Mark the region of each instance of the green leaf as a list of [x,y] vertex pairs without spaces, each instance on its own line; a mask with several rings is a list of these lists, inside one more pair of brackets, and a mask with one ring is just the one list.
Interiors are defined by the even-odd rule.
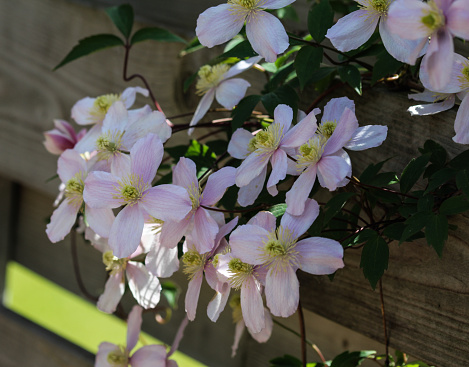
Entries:
[[97,51],[108,48],[118,46],[124,46],[124,42],[118,37],[114,35],[108,34],[99,34],[82,39],[66,56],[53,70],[56,70],[61,67],[77,59],[90,54]]
[[444,201],[441,205],[439,209],[439,213],[445,215],[453,215],[464,212],[469,210],[469,201],[464,197],[458,196],[454,196]]
[[297,22],[299,21],[299,18],[296,11],[294,7],[290,5],[289,5],[285,7],[277,10],[277,17],[280,19],[288,19]]
[[257,53],[253,50],[251,45],[249,41],[247,40],[246,40],[239,43],[228,51],[215,58],[213,64],[216,64],[227,58],[235,57],[239,59],[244,59],[248,57],[258,56],[257,55]]
[[417,203],[417,208],[419,212],[428,211],[432,211],[434,204],[434,199],[432,195],[425,195],[419,199]]
[[335,67],[321,67],[321,68],[313,72],[309,80],[309,83],[315,83],[320,81],[323,80],[328,77],[334,72],[337,70]]
[[385,51],[378,55],[378,59],[373,68],[372,80],[371,83],[374,84],[379,80],[385,77],[397,72],[403,64],[395,59],[386,51]]
[[270,115],[273,116],[274,110],[279,104],[286,104],[290,106],[295,113],[298,109],[298,96],[296,92],[293,88],[288,85],[284,85],[272,92],[266,94],[261,97],[261,100],[264,106]]
[[414,185],[423,173],[428,162],[430,158],[430,154],[425,154],[425,155],[412,159],[410,163],[406,166],[401,176],[400,183],[400,188],[402,193],[407,193]]
[[376,175],[370,182],[371,185],[379,187],[386,186],[398,183],[399,182],[399,178],[397,176],[395,172],[384,172],[386,173],[381,173]]
[[261,96],[257,95],[250,95],[243,98],[232,112],[232,132],[239,128],[243,126],[244,122],[248,120],[251,116],[252,112],[261,99]]
[[431,154],[430,159],[430,161],[440,168],[441,168],[445,165],[447,157],[447,153],[445,149],[439,144],[432,140],[428,140],[424,143],[424,147],[419,149],[422,155],[429,153]]
[[440,257],[442,256],[443,247],[448,237],[448,222],[446,216],[442,214],[431,214],[427,222],[425,230],[425,236],[428,244],[432,246]]
[[133,25],[134,19],[134,14],[132,6],[128,4],[124,4],[119,6],[108,8],[105,10],[108,15],[111,19],[115,25],[124,36],[127,40],[131,33]]
[[177,309],[177,301],[180,293],[180,289],[179,288],[176,284],[171,281],[166,281],[161,283],[162,288],[161,292],[165,297],[168,302],[169,306],[173,309]]
[[398,222],[390,225],[386,227],[383,231],[383,235],[393,240],[400,240],[402,236],[405,226],[406,225],[402,222]]
[[271,365],[271,367],[300,367],[302,366],[302,362],[298,359],[297,358],[290,355],[285,355],[282,357],[278,357],[269,361]]
[[461,170],[465,169],[469,169],[469,150],[466,150],[454,158],[449,162],[449,165],[454,168]]
[[366,359],[370,356],[377,353],[374,351],[359,351],[349,352],[347,351],[337,356],[336,356],[332,362],[331,367],[355,367],[361,365],[362,361]]
[[266,89],[270,91],[274,90],[293,72],[295,72],[293,61],[290,62],[282,66],[273,74],[266,87]]
[[424,212],[418,212],[412,216],[408,218],[405,222],[406,226],[404,230],[401,238],[400,243],[404,242],[410,238],[413,235],[418,232],[425,227],[429,219],[432,214],[431,212],[426,211]]
[[300,84],[301,90],[306,86],[313,75],[314,72],[319,69],[323,56],[323,48],[318,48],[311,46],[303,46],[299,51],[295,59],[294,64]]
[[199,50],[204,48],[204,47],[200,42],[197,37],[196,37],[191,40],[188,43],[185,49],[184,49],[180,52],[179,56],[182,57],[188,54]]
[[269,208],[268,211],[270,212],[277,218],[281,216],[285,213],[286,209],[286,204],[284,203],[282,204],[277,204]]
[[362,93],[362,88],[361,75],[357,67],[356,67],[352,65],[346,65],[339,68],[338,67],[338,72],[340,77],[342,81],[348,83],[360,96]]
[[308,29],[314,40],[319,43],[323,41],[328,29],[333,26],[333,22],[334,12],[328,0],[322,0],[318,3],[314,4],[308,14]]
[[[368,240],[364,245],[361,256],[360,268],[362,268],[366,279],[368,279],[372,288],[375,289],[377,283],[384,273],[384,271],[388,268],[389,252],[389,247],[384,239],[376,233],[374,237]],[[342,366],[341,364],[336,366]]]
[[330,200],[329,200],[325,206],[325,211],[324,225],[327,225],[332,218],[339,212],[350,198],[356,195],[355,193],[351,192],[345,192],[334,195]]
[[130,44],[132,45],[144,41],[151,40],[163,42],[176,42],[187,43],[185,40],[169,31],[161,28],[155,27],[151,27],[149,28],[143,28],[134,33],[131,39]]
[[465,195],[469,198],[469,170],[465,169],[457,173],[456,178],[456,184],[458,188],[458,189],[462,190]]
[[380,162],[376,164],[370,164],[362,173],[359,177],[360,181],[366,184],[371,184],[375,178],[375,177],[382,168],[383,166],[388,160],[386,160]]
[[430,178],[429,183],[425,191],[425,194],[431,192],[450,180],[453,179],[456,174],[455,170],[451,168],[443,168],[443,169],[436,171]]

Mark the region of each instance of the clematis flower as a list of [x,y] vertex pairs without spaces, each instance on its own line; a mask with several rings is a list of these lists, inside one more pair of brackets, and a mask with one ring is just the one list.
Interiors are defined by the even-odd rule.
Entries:
[[[200,68],[198,73],[199,79],[196,85],[197,94],[203,96],[198,105],[189,126],[194,126],[202,119],[209,109],[214,99],[224,107],[228,109],[232,109],[243,98],[250,83],[240,78],[231,78],[250,68],[260,61],[261,57],[253,57],[247,60],[240,61],[230,68],[227,64],[219,64],[212,66],[206,65]],[[193,128],[188,131],[189,135],[193,132]]]
[[451,109],[455,103],[455,93],[437,93],[426,89],[424,92],[420,93],[409,94],[408,97],[413,100],[427,102],[432,102],[428,104],[417,105],[409,107],[408,112],[410,112],[412,116],[417,115],[421,116],[434,114]]
[[354,111],[355,109],[354,102],[345,97],[333,99],[325,106],[323,117],[315,135],[298,149],[296,157],[296,168],[299,175],[292,187],[286,195],[287,212],[293,215],[299,215],[303,212],[305,203],[313,187],[317,176],[322,187],[327,187],[331,192],[347,184],[346,176],[351,176],[351,162],[348,155],[342,148],[359,151],[380,145],[387,136],[387,126],[371,125],[359,127]]
[[274,316],[288,317],[297,310],[299,299],[299,284],[296,274],[298,268],[308,273],[317,275],[330,274],[343,267],[343,248],[337,241],[319,237],[311,237],[298,241],[299,237],[305,233],[319,214],[319,206],[316,201],[308,199],[302,216],[295,216],[285,213],[281,220],[280,227],[275,230],[269,231],[259,225],[243,225],[234,230],[229,239],[233,255],[248,264],[265,266],[268,270],[266,277],[265,291],[267,305]]
[[96,140],[93,148],[88,148],[88,150],[97,150],[98,154],[98,159],[107,161],[111,173],[119,176],[123,172],[128,171],[130,167],[130,157],[123,152],[129,152],[138,139],[145,137],[149,133],[156,134],[164,144],[170,137],[172,132],[166,121],[164,114],[158,111],[147,111],[148,113],[135,117],[131,119],[124,103],[120,101],[116,101],[109,109],[103,121],[102,126],[101,133]]
[[383,44],[386,49],[393,57],[402,62],[414,64],[416,57],[421,56],[421,52],[416,55],[414,53],[416,49],[421,43],[425,43],[427,38],[423,38],[419,40],[408,40],[397,35],[389,30],[387,14],[389,7],[394,0],[355,0],[359,5],[360,9],[349,14],[338,20],[336,24],[328,30],[326,37],[330,39],[335,48],[343,52],[345,52],[356,49],[368,41],[379,23],[379,31]]
[[185,310],[190,321],[194,320],[196,315],[196,310],[202,282],[204,275],[210,287],[216,291],[215,295],[208,305],[207,312],[210,319],[214,322],[218,319],[219,315],[225,306],[230,292],[230,286],[225,282],[219,280],[213,263],[219,254],[226,250],[228,245],[224,237],[231,232],[238,222],[237,217],[220,227],[219,231],[216,236],[215,245],[210,252],[201,253],[197,250],[192,238],[187,237],[184,246],[184,254],[181,259],[184,265],[184,271],[190,279],[185,299]]
[[120,258],[125,258],[132,254],[138,246],[142,235],[145,216],[151,216],[160,220],[182,220],[189,212],[191,202],[186,190],[176,185],[160,185],[152,188],[151,183],[161,162],[164,152],[161,140],[154,134],[149,134],[135,143],[130,152],[130,169],[119,176],[106,172],[93,172],[89,174],[85,182],[85,188],[83,194],[85,202],[92,208],[117,208],[124,205],[123,209],[118,214],[111,228],[109,238],[109,244],[114,254]]
[[294,2],[296,0],[228,0],[227,4],[223,4],[210,8],[205,11],[198,17],[196,31],[197,36],[201,44],[210,48],[216,45],[222,44],[231,39],[240,32],[246,21],[246,35],[253,49],[268,62],[275,62],[277,55],[281,53],[287,49],[289,45],[288,36],[281,22],[274,16],[262,9],[280,9]]
[[191,200],[187,204],[188,215],[182,220],[178,221],[170,220],[165,222],[162,228],[161,241],[164,246],[171,248],[175,247],[184,235],[190,235],[197,249],[201,254],[212,250],[219,227],[216,221],[211,215],[212,211],[205,209],[204,206],[209,207],[213,207],[222,197],[228,187],[234,185],[236,168],[232,167],[225,167],[210,175],[203,191],[200,186],[197,177],[197,172],[195,163],[191,160],[187,158],[181,157],[178,163],[173,169],[173,183],[180,188],[184,188]]
[[[93,165],[93,161],[87,161],[77,152],[71,149],[67,149],[58,159],[58,174],[65,188],[64,193],[65,198],[56,210],[53,212],[50,223],[47,225],[46,232],[50,241],[54,243],[63,240],[65,236],[69,233],[76,220],[78,212],[83,208],[83,200],[84,182]],[[114,215],[111,209],[103,208],[92,208],[85,204],[84,207],[88,223],[93,230],[104,237],[108,237],[111,224],[114,220]]]
[[[225,283],[229,283],[231,287],[240,290],[240,305],[242,312],[243,324],[245,323],[251,332],[256,333],[260,333],[266,326],[265,322],[264,307],[262,297],[262,291],[265,284],[266,268],[259,265],[253,265],[245,263],[230,252],[225,254],[217,255],[216,260],[214,261],[219,279]],[[269,232],[275,230],[276,225],[274,217],[265,212],[260,212],[248,221],[247,225],[254,225],[262,227]]]
[[[244,160],[236,172],[236,185],[241,188],[239,200],[240,205],[254,202],[261,190],[265,180],[267,164],[271,161],[272,171],[267,184],[267,191],[274,196],[278,193],[276,186],[278,182],[286,177],[288,166],[287,152],[305,143],[314,133],[316,129],[315,111],[312,112],[292,128],[293,111],[288,105],[280,104],[274,109],[274,121],[267,129],[257,132],[254,136],[249,132],[239,128],[233,135],[228,147],[228,151],[233,157]],[[242,191],[245,186],[249,187]]]
[[65,150],[69,149],[73,149],[77,142],[81,140],[86,133],[86,129],[83,129],[77,134],[72,126],[65,120],[55,119],[54,121],[55,129],[44,132],[45,141],[43,143],[45,147],[49,152],[53,154],[58,155],[62,154]]
[[[454,127],[456,134],[453,139],[456,143],[463,144],[469,144],[469,59],[455,53],[451,59],[454,59],[450,74],[450,81],[445,87],[431,92],[428,92],[417,95],[416,99],[422,100],[430,102],[443,100],[443,102],[435,103],[431,105],[417,106],[411,107],[409,111],[420,112],[417,114],[423,114],[436,113],[450,108],[455,104],[455,95],[462,101],[457,113]],[[426,66],[422,64],[420,71],[420,78],[422,83],[427,89],[431,88],[431,76]],[[430,100],[433,96],[434,100]]]
[[[235,357],[242,334],[246,326],[243,316],[241,305],[241,300],[239,295],[234,295],[230,300],[229,304],[232,309],[233,320],[235,324],[235,331],[234,342],[232,346],[232,353],[231,358]],[[267,342],[270,338],[272,331],[273,327],[273,323],[272,318],[269,311],[264,307],[264,316],[263,316],[265,327],[261,331],[257,333],[252,331],[249,327],[247,327],[248,331],[253,338],[255,340],[259,343],[263,343]]]
[[184,318],[179,327],[172,346],[169,352],[166,351],[166,346],[162,345],[146,345],[137,350],[130,356],[131,351],[134,349],[138,341],[142,322],[142,308],[139,306],[134,306],[128,317],[127,342],[126,346],[112,344],[108,342],[104,342],[100,344],[96,356],[95,367],[128,367],[129,365],[133,367],[143,367],[147,366],[158,367],[176,367],[179,365],[173,360],[169,360],[169,357],[176,351],[183,336],[184,330],[188,323],[187,318]]
[[[445,87],[450,82],[454,50],[453,37],[458,37],[469,40],[469,28],[467,24],[469,17],[469,0],[431,0],[424,2],[417,0],[396,0],[390,5],[388,13],[388,24],[390,31],[405,39],[414,40],[430,37],[430,43],[422,62],[424,68],[428,71],[431,90],[437,91]],[[416,49],[415,60],[419,51],[425,46],[425,39]]]

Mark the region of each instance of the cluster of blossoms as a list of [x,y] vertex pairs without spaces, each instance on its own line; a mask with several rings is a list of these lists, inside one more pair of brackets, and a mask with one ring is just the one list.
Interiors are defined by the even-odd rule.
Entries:
[[[234,132],[226,150],[232,157],[242,161],[238,167],[226,166],[198,179],[196,162],[182,156],[172,168],[172,184],[153,185],[165,153],[163,144],[171,138],[172,130],[164,114],[147,106],[131,110],[138,93],[148,97],[149,91],[139,87],[126,89],[123,93],[83,99],[74,104],[71,115],[77,124],[93,126],[76,133],[67,121],[55,120],[55,129],[45,133],[47,151],[58,155],[58,175],[61,181],[61,201],[45,231],[52,242],[62,241],[77,222],[77,215],[84,217],[86,238],[101,252],[109,277],[97,306],[102,312],[114,313],[127,284],[138,305],[129,314],[127,347],[101,343],[95,366],[142,366],[149,361],[158,366],[176,366],[168,358],[176,349],[187,321],[183,323],[170,352],[163,346],[145,346],[129,356],[138,339],[142,309],[152,309],[159,303],[161,290],[159,278],[169,277],[181,267],[190,280],[184,302],[188,321],[195,320],[200,289],[204,278],[216,293],[207,306],[207,316],[215,322],[227,304],[232,288],[241,292],[231,300],[236,327],[234,355],[244,326],[258,342],[266,342],[272,331],[272,316],[287,317],[297,311],[299,300],[298,270],[317,275],[331,274],[343,267],[343,249],[340,243],[332,239],[308,236],[307,231],[319,214],[319,204],[309,197],[317,178],[320,185],[331,191],[346,185],[352,175],[351,160],[346,150],[358,151],[380,146],[387,136],[387,127],[379,125],[359,126],[353,101],[345,97],[332,99],[325,106],[319,123],[316,116],[322,112],[316,108],[308,114],[298,111],[298,123],[293,122],[294,110],[285,104],[278,104],[274,111],[273,121],[263,129],[252,131],[241,128]],[[327,36],[337,49],[345,52],[359,47],[369,39],[378,24],[384,46],[396,59],[412,64],[424,54],[419,74],[427,92],[411,95],[414,99],[438,103],[411,107],[412,114],[430,114],[452,108],[456,95],[462,102],[455,122],[456,142],[469,144],[469,61],[453,52],[453,36],[469,39],[468,27],[463,21],[469,17],[469,0],[430,1],[426,3],[416,0],[357,0],[361,9],[342,18],[328,31]],[[295,0],[229,0],[227,4],[211,8],[200,15],[196,31],[201,43],[208,47],[226,42],[239,33],[245,22],[247,38],[260,56],[241,61],[232,66],[227,64],[205,65],[198,71],[197,94],[203,96],[189,125],[192,129],[206,114],[214,99],[228,110],[234,108],[244,96],[250,84],[245,80],[233,77],[252,67],[262,59],[272,62],[289,47],[288,36],[279,20],[264,10],[283,8]],[[272,196],[278,196],[278,184],[286,184],[286,210],[278,227],[273,213],[261,211],[238,227],[238,216],[228,221],[218,204],[229,187],[239,188],[237,202],[242,208],[253,204],[264,189]],[[178,258],[178,246],[182,241],[182,256]],[[295,180],[288,187],[287,176]]]

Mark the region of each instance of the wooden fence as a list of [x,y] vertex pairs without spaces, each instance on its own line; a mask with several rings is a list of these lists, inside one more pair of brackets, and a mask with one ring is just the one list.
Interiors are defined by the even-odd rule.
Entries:
[[[73,273],[68,239],[58,244],[51,244],[45,234],[45,224],[52,211],[52,201],[57,192],[57,180],[45,183],[56,171],[56,157],[50,155],[42,145],[42,132],[52,128],[52,118],[70,119],[70,107],[80,98],[122,91],[127,85],[122,80],[123,50],[110,49],[73,63],[54,73],[50,71],[80,38],[97,33],[116,33],[102,10],[82,5],[111,5],[116,1],[82,1],[78,4],[63,0],[16,0],[0,2],[0,188],[2,193],[0,205],[0,284],[3,284],[6,260],[14,260],[71,291],[80,294]],[[469,357],[469,274],[468,217],[460,215],[451,220],[459,228],[451,232],[441,260],[423,241],[404,245],[391,244],[390,266],[383,279],[384,294],[391,346],[441,367],[465,366]],[[379,292],[373,292],[359,269],[360,251],[348,251],[345,258],[346,266],[331,283],[327,278],[301,274],[301,298],[304,307],[313,312],[307,315],[309,337],[315,341],[329,358],[347,349],[385,349],[376,341],[383,342]],[[354,168],[359,172],[370,162],[376,162],[394,156],[388,167],[400,170],[429,136],[446,147],[452,156],[463,149],[451,141],[455,110],[429,118],[410,117],[406,110],[410,103],[406,95],[376,88],[357,102],[357,116],[361,124],[388,124],[389,136],[383,147],[354,157]],[[211,291],[204,289],[197,320],[188,327],[181,350],[210,366],[262,366],[270,358],[284,353],[299,354],[298,339],[276,327],[271,342],[259,346],[246,336],[235,359],[229,358],[233,332],[230,312],[226,311],[215,326],[204,315],[204,306],[212,296]],[[213,55],[213,51],[205,50],[181,59],[178,55],[182,45],[170,43],[136,45],[130,60],[130,71],[135,70],[147,76],[168,116],[193,110],[198,102],[195,96],[183,93],[182,82]],[[2,308],[0,314],[0,365],[69,366],[92,365],[92,357]],[[196,15],[209,6],[218,4],[219,0],[199,1],[175,0],[171,2],[140,0],[132,2],[139,20],[169,28],[187,37],[194,31]],[[84,281],[92,294],[101,293],[106,277],[99,253],[84,244],[79,249],[79,262],[86,265]],[[143,328],[167,343],[171,342],[183,310],[181,306],[172,323],[163,325],[147,322]],[[371,338],[367,339],[328,320],[337,322]],[[296,329],[296,319],[290,317],[285,323]],[[345,94],[357,100],[350,90],[344,89],[337,96]],[[176,282],[183,285],[188,282],[181,276]],[[32,347],[21,353],[24,344]],[[299,6],[305,8],[309,5],[304,1]]]

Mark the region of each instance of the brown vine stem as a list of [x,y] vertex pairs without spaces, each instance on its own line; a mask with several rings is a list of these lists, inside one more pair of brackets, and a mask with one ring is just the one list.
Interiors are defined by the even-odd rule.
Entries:
[[[310,340],[307,338],[305,338],[306,343],[313,348],[320,358],[323,363],[327,363],[321,351],[316,344],[315,344]],[[273,323],[274,323],[284,329],[301,338],[301,334],[294,330],[274,319],[273,318]]]
[[298,314],[300,327],[301,339],[301,347],[302,359],[303,367],[306,367],[307,363],[306,342],[306,336],[305,327],[304,316],[301,304],[301,302],[299,299],[298,306]]
[[349,179],[351,183],[357,186],[359,186],[366,187],[383,191],[398,195],[417,200],[418,198],[412,195],[407,194],[403,193],[393,190],[375,186],[371,185],[365,184],[359,181],[354,177],[351,177],[353,178],[347,176],[346,178]]
[[150,86],[145,77],[138,73],[127,76],[127,70],[131,46],[127,41],[125,45],[124,44],[125,51],[124,62],[123,73],[123,77],[124,81],[130,81],[133,79],[137,78],[141,80],[144,84],[146,88],[149,92],[149,95],[158,111],[162,112],[163,114],[163,111],[161,107],[157,101],[152,91]]
[[265,209],[270,206],[263,204],[256,207],[247,209],[233,210],[228,210],[210,207],[202,205],[199,205],[203,208],[209,210],[221,212],[226,213],[243,213],[248,212]]
[[310,105],[307,109],[306,112],[308,114],[324,99],[330,94],[337,89],[345,85],[345,83],[339,82],[338,82],[319,95]]
[[98,301],[98,298],[89,293],[84,284],[81,275],[79,268],[78,257],[76,238],[76,230],[74,225],[71,230],[70,234],[71,250],[73,266],[75,277],[79,288],[83,295],[91,301],[96,302]]
[[382,279],[380,279],[379,282],[380,299],[381,305],[381,309],[383,324],[384,333],[385,351],[386,356],[385,363],[385,367],[389,367],[389,342],[388,338],[386,320],[385,311],[384,300],[382,283]]
[[[174,119],[191,116],[196,112],[194,111],[190,112],[189,112],[167,117],[169,119]],[[215,109],[211,109],[206,113],[221,112],[230,112],[232,111],[224,108],[213,108]]]

